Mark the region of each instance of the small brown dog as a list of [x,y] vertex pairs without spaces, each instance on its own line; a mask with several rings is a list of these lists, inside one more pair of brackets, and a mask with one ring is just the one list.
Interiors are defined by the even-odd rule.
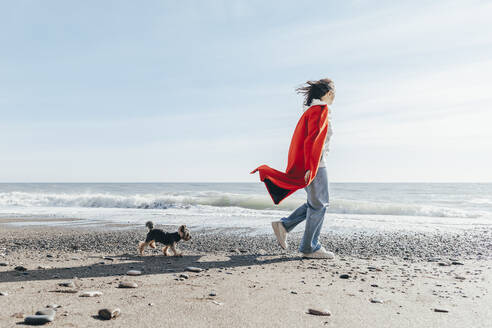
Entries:
[[146,246],[150,246],[152,248],[156,248],[155,242],[159,242],[165,245],[162,249],[162,251],[165,256],[169,256],[172,255],[167,252],[170,247],[173,252],[174,256],[182,256],[182,254],[176,250],[176,245],[181,239],[187,241],[191,239],[191,236],[189,231],[185,225],[181,225],[178,229],[178,231],[173,233],[164,232],[163,230],[159,229],[154,229],[153,224],[150,220],[146,223],[146,227],[150,230],[147,234],[145,242],[139,242],[138,249],[140,255],[143,255],[143,252]]

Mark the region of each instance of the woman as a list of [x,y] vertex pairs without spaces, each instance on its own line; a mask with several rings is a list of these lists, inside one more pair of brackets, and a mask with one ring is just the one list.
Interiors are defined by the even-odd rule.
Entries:
[[329,201],[328,186],[324,151],[328,151],[328,144],[332,133],[328,106],[332,104],[335,94],[335,89],[333,81],[329,79],[322,79],[317,81],[308,81],[305,86],[298,88],[297,92],[303,94],[305,98],[304,104],[306,108],[297,125],[290,145],[287,168],[285,173],[263,165],[252,171],[251,173],[260,172],[260,180],[264,182],[271,197],[275,204],[279,204],[284,199],[297,190],[303,188],[307,191],[307,201],[293,212],[290,216],[271,223],[280,247],[287,249],[287,234],[302,221],[306,220],[305,231],[299,249],[304,257],[311,258],[334,259],[334,254],[326,250],[318,240]]

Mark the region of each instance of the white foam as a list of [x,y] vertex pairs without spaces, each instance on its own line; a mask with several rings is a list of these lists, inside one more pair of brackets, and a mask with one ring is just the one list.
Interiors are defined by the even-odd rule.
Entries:
[[[148,220],[152,220],[155,224],[170,225],[186,224],[194,231],[205,229],[231,229],[231,231],[240,231],[249,230],[253,233],[271,233],[270,222],[278,219],[290,213],[285,211],[269,211],[247,210],[241,213],[235,212],[232,207],[226,211],[218,213],[214,207],[206,206],[201,206],[191,209],[150,209],[146,210],[136,209],[94,208],[73,208],[67,207],[61,208],[47,207],[31,208],[19,207],[15,211],[0,209],[0,217],[19,217],[26,218],[26,224],[31,225],[43,224],[42,217],[57,218],[78,218],[82,221],[67,222],[45,221],[45,225],[62,225],[66,226],[91,225],[99,226],[104,222],[129,224],[144,227],[144,223]],[[335,214],[327,213],[325,217],[324,232],[333,231],[343,232],[350,231],[392,231],[396,230],[421,231],[458,231],[480,227],[491,227],[492,221],[488,218],[453,218],[414,216],[373,215],[343,214]],[[300,224],[295,231],[302,231],[304,224]],[[23,222],[18,222],[14,225],[24,225]]]
[[[5,192],[0,194],[0,208],[31,207],[38,207],[111,208],[145,209],[191,209],[203,206],[215,208],[216,216],[225,212],[231,214],[231,211],[238,215],[248,215],[252,213],[247,210],[263,211],[291,211],[306,201],[301,197],[292,197],[287,199],[279,206],[274,205],[269,197],[265,195],[247,194],[237,194],[222,192],[201,192],[189,193],[120,195],[107,193],[85,193],[73,194],[63,193]],[[423,205],[383,202],[372,202],[360,200],[333,199],[328,209],[328,213],[343,214],[386,215],[443,217],[456,218],[462,217],[469,218],[476,218],[490,215],[484,211]]]
[[482,198],[475,198],[468,201],[468,202],[472,204],[492,204],[492,199]]
[[[143,227],[145,221],[151,220],[158,224],[178,225],[184,223],[195,229],[211,228],[215,229],[230,228],[250,230],[262,233],[270,233],[270,221],[288,216],[293,210],[306,201],[304,193],[297,193],[288,198],[279,206],[274,206],[268,194],[248,193],[239,194],[222,191],[179,191],[133,194],[129,192],[120,194],[108,192],[74,192],[69,189],[67,193],[59,192],[38,192],[12,191],[0,192],[0,219],[8,217],[27,218],[27,222],[43,222],[38,218],[77,218],[83,221],[58,223],[46,221],[46,224],[57,225],[99,224],[102,222],[135,224]],[[473,200],[478,205],[462,208],[459,202],[449,202],[450,206],[436,206],[447,202],[429,202],[425,204],[402,193],[400,197],[386,197],[384,201],[374,201],[332,198],[325,219],[324,231],[369,230],[431,230],[442,229],[455,230],[492,225],[492,214],[487,209],[485,198],[466,198]],[[390,199],[407,199],[408,203],[391,202]],[[299,230],[305,225],[301,224]]]

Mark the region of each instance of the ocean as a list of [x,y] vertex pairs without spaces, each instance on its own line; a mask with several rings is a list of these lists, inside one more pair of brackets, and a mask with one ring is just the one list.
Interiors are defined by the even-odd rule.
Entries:
[[[1,183],[0,188],[0,222],[10,220],[5,224],[20,225],[96,226],[102,223],[130,226],[143,226],[148,219],[157,224],[171,225],[186,224],[193,230],[214,229],[226,229],[231,232],[260,234],[270,232],[270,221],[286,216],[306,200],[305,190],[300,190],[288,198],[279,206],[274,205],[262,183]],[[341,232],[416,231],[438,232],[445,231],[453,232],[488,227],[492,224],[492,184],[468,183],[330,183],[330,205],[325,216],[323,231]],[[301,224],[296,230],[303,230]]]

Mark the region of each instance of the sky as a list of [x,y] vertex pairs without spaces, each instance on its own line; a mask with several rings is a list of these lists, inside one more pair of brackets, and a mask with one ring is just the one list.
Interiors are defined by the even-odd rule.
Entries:
[[297,1],[20,1],[0,2],[0,182],[257,182],[259,177],[248,173],[262,163],[285,171],[290,138],[302,111],[302,98],[294,92],[304,81],[328,77],[334,80],[337,94],[332,109],[333,134],[327,159],[329,182],[492,182],[492,1],[311,1],[307,4]]

